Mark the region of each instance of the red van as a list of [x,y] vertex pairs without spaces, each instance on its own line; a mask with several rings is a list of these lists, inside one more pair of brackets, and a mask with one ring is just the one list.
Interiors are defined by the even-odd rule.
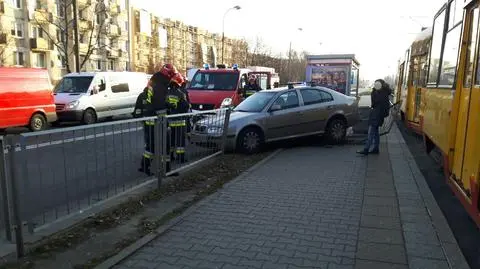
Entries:
[[239,68],[234,64],[232,68],[228,68],[224,65],[217,65],[217,68],[210,68],[208,64],[205,64],[203,69],[198,69],[194,75],[187,89],[193,110],[211,110],[223,107],[234,107],[243,101],[243,89],[247,83],[249,74],[253,74],[257,76],[265,76],[264,80],[266,84],[264,89],[270,89],[272,74],[269,72],[255,72],[247,68]]
[[49,123],[57,120],[52,85],[50,81],[48,71],[44,69],[6,67],[0,67],[0,129],[24,126],[28,127],[31,131],[38,131],[46,129]]

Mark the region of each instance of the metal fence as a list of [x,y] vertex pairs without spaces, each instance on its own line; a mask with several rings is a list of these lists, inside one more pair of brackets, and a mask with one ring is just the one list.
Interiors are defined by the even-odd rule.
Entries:
[[[120,194],[141,184],[155,179],[141,170],[141,165],[145,163],[144,153],[151,150],[153,159],[151,172],[156,174],[160,185],[162,177],[182,171],[222,152],[223,139],[227,129],[230,111],[224,109],[161,117],[155,117],[134,119],[15,135],[10,135],[0,140],[2,151],[0,162],[1,212],[2,221],[1,226],[5,231],[6,238],[11,241],[12,227],[20,227],[26,224],[30,233],[34,233],[36,228],[83,211],[99,202]],[[197,137],[195,142],[191,140],[190,132],[199,120],[218,123],[218,128],[208,136]],[[144,125],[146,121],[154,122],[153,131],[149,133],[150,128]],[[171,158],[169,171],[167,160]],[[216,143],[211,143],[213,138],[217,138]]]

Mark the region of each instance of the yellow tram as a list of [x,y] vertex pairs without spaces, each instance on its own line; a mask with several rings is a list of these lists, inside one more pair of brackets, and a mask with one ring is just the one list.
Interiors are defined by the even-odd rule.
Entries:
[[415,40],[405,54],[405,57],[400,61],[399,68],[399,78],[397,88],[397,100],[401,101],[400,109],[402,120],[411,128],[418,133],[421,133],[420,122],[421,109],[420,111],[422,89],[426,88],[426,76],[428,69],[428,59],[432,35],[432,28],[424,28],[420,34],[416,36]]
[[[480,41],[479,24],[480,0],[449,0],[435,15],[428,59],[428,70],[422,78],[426,80],[425,87],[416,87],[414,83],[415,58],[413,54],[410,58],[409,70],[404,72],[407,85],[412,86],[403,89],[406,93],[401,97],[406,103],[403,107],[404,118],[412,128],[418,126],[417,130],[423,134],[427,151],[436,147],[443,153],[443,165],[447,181],[472,218],[480,226],[479,196],[480,162],[480,110]],[[397,91],[403,92],[401,87]],[[420,98],[416,97],[419,92]]]

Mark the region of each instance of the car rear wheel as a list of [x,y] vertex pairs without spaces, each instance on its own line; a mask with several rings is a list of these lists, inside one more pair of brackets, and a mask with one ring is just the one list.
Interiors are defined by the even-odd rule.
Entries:
[[34,132],[39,131],[46,129],[47,125],[47,121],[45,117],[41,114],[37,113],[32,116],[29,123],[29,129]]
[[84,112],[83,119],[83,123],[89,125],[89,124],[93,124],[97,122],[97,117],[95,111],[92,109],[88,109]]
[[326,132],[326,136],[329,142],[336,144],[339,144],[344,142],[345,141],[347,126],[345,120],[339,118],[335,118],[330,121],[327,127]]
[[251,154],[258,153],[261,149],[263,145],[264,142],[263,135],[259,129],[250,127],[243,130],[242,130],[238,136],[237,141],[237,149],[241,152],[247,154]]

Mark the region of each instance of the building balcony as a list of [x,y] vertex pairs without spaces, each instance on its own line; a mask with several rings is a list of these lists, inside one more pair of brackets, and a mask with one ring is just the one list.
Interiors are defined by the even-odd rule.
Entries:
[[87,31],[93,29],[93,25],[92,21],[84,20],[80,20],[79,23],[79,30],[82,31]]
[[48,24],[52,22],[53,20],[53,14],[43,9],[36,9],[34,12],[33,18],[36,23],[41,24]]
[[88,53],[89,45],[89,44],[84,43],[80,43],[79,46],[79,53],[82,55],[86,55]]
[[108,35],[111,37],[117,37],[121,35],[121,30],[119,26],[114,24],[110,24],[112,25],[109,25],[108,30]]
[[116,48],[113,48],[108,51],[107,52],[107,57],[110,58],[117,58],[122,57],[122,51],[120,49]]
[[109,7],[110,12],[110,15],[114,16],[120,14],[121,12],[120,6],[117,4],[112,3],[111,5],[110,3],[110,9]]
[[144,47],[148,47],[150,43],[150,38],[147,36],[143,34],[139,33],[137,33],[135,39],[137,46]]
[[93,3],[92,2],[91,0],[77,0],[77,4],[79,8],[84,8],[89,6]]
[[30,41],[30,46],[33,51],[49,51],[53,50],[53,47],[51,43],[47,39],[41,38],[31,38]]

